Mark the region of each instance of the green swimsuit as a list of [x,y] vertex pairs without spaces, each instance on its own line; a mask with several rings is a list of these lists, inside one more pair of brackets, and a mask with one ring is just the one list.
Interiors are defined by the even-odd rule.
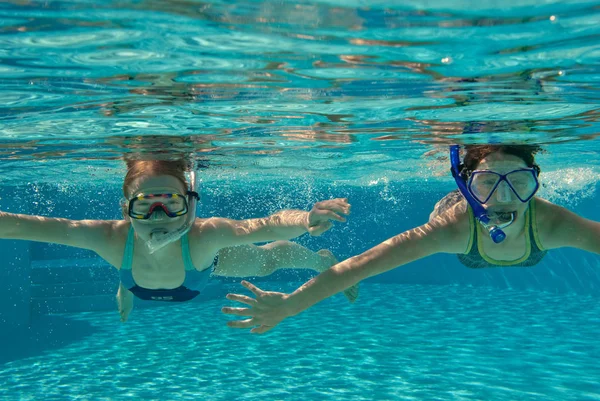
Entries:
[[[484,253],[483,248],[482,240],[478,230],[479,223],[476,220],[470,207],[468,207],[468,211],[470,218],[470,238],[468,247],[466,253],[457,255],[461,263],[470,268],[497,267],[507,266],[518,267],[527,267],[535,265],[541,261],[548,251],[544,250],[540,242],[537,230],[535,200],[531,200],[525,216],[525,228],[528,232],[525,236],[526,242],[526,250],[524,255],[516,260],[508,261],[494,259]],[[450,193],[440,200],[430,218],[430,220],[435,216],[443,213],[460,201],[465,201],[458,189]]]

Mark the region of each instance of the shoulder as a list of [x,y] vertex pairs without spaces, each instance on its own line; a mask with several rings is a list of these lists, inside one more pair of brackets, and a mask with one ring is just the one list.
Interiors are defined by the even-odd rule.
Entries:
[[202,219],[197,218],[187,235],[189,243],[189,249],[193,262],[195,266],[204,266],[208,264],[205,258],[209,255],[214,255],[223,247],[229,236],[228,231],[225,227],[228,227],[227,219],[215,218]]
[[118,269],[119,269],[127,238],[131,225],[130,221],[122,220],[110,220],[106,221],[97,221],[92,224],[95,230],[94,237],[95,248],[93,250],[100,256]]
[[467,249],[469,240],[471,235],[471,214],[464,200],[455,203],[439,214],[432,214],[429,221],[426,226],[430,229],[432,234],[435,234],[435,240],[442,243],[443,252],[450,253],[462,253]]
[[89,237],[102,242],[111,242],[115,240],[118,240],[123,236],[127,235],[131,223],[125,220],[81,220],[79,221],[74,221],[73,224],[85,229]]
[[543,246],[547,249],[558,248],[564,246],[572,246],[571,242],[580,236],[582,230],[585,231],[588,221],[568,209],[541,198],[536,198],[531,202],[535,202],[536,222],[538,233]]
[[188,236],[191,242],[201,242],[205,245],[212,243],[218,243],[225,237],[229,237],[235,228],[235,221],[223,218],[215,217],[203,219],[197,218],[189,231]]
[[564,223],[573,213],[567,209],[542,198],[535,197],[531,202],[534,204],[537,229],[542,238],[543,239],[558,229],[560,229],[560,225]]
[[436,203],[432,212],[429,217],[430,221],[436,217],[445,213],[452,209],[456,210],[452,213],[461,212],[467,212],[467,203],[465,199],[462,195],[458,190],[454,190],[446,195]]
[[537,197],[534,197],[532,201],[535,204],[536,214],[541,216],[542,215],[545,217],[551,217],[546,214],[552,214],[566,209],[551,202],[545,199]]
[[128,237],[129,232],[132,227],[130,222],[125,220],[114,220],[108,222],[106,229],[109,232],[113,235],[119,237]]
[[225,230],[230,230],[235,227],[235,220],[217,217],[213,217],[209,218],[203,218],[205,219],[197,218],[195,221],[190,231],[191,233],[199,236],[204,235],[204,236],[221,232]]
[[466,201],[462,196],[458,196],[453,192],[451,192],[435,204],[434,210],[430,215],[429,222],[450,231],[461,231],[469,226],[471,213],[469,213],[469,209]]

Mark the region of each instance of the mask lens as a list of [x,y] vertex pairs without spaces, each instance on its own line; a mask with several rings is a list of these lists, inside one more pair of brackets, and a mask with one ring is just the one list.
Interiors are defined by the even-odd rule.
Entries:
[[534,195],[538,188],[538,182],[536,177],[533,171],[527,170],[518,170],[507,174],[506,177],[507,182],[509,183],[515,193],[520,199],[522,201],[527,201]]
[[129,208],[129,216],[136,219],[149,219],[152,214],[156,211],[159,210],[163,212],[170,218],[177,217],[187,213],[187,202],[184,196],[180,194],[168,193],[170,194],[164,194],[138,195],[130,201]]
[[474,197],[481,203],[485,203],[490,197],[492,193],[495,189],[499,181],[500,177],[499,175],[493,172],[478,172],[476,171],[472,173],[469,182],[469,190]]

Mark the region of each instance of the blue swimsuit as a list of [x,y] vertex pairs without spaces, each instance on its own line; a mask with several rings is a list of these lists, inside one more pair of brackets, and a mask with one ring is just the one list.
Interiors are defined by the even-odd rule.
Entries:
[[205,287],[209,280],[212,273],[218,262],[218,255],[214,258],[212,265],[200,272],[194,267],[189,250],[189,243],[187,234],[181,238],[181,244],[182,256],[186,273],[184,281],[182,285],[173,289],[149,289],[141,287],[135,283],[132,273],[132,263],[134,247],[134,233],[133,228],[130,228],[128,235],[121,266],[119,273],[122,285],[130,291],[137,297],[144,300],[148,300],[174,302],[182,302],[190,300],[199,295],[201,290]]

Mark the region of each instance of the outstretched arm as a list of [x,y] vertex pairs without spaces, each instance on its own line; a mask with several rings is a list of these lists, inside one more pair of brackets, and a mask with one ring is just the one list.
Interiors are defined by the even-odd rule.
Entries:
[[241,283],[247,288],[251,290],[256,298],[235,294],[228,294],[227,299],[242,302],[250,307],[244,308],[223,308],[223,313],[241,316],[250,316],[250,319],[228,322],[229,327],[244,328],[256,327],[251,332],[260,333],[268,331],[284,319],[297,314],[317,303],[369,277],[374,276],[432,254],[441,252],[452,253],[459,253],[465,250],[469,234],[463,225],[454,220],[449,221],[440,219],[400,234],[387,240],[362,254],[343,261],[309,281],[291,294],[264,291],[247,282]]
[[55,218],[0,212],[0,238],[5,239],[14,239],[35,241],[67,245],[92,250],[98,252],[104,245],[116,221],[90,220],[71,220],[60,218]]
[[331,220],[345,223],[345,218],[340,215],[350,214],[350,205],[346,199],[339,198],[316,203],[310,212],[295,210],[284,210],[265,218],[242,220],[238,221],[234,220],[219,218],[210,219],[204,222],[201,229],[211,232],[215,249],[232,246],[280,240],[287,240],[308,232],[314,236],[320,235],[332,226]]

